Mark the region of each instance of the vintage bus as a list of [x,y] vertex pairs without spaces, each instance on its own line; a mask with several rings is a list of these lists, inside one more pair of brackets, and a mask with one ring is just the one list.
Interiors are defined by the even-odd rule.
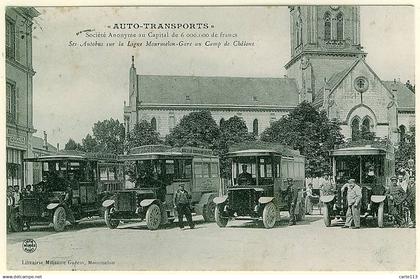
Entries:
[[145,220],[148,228],[154,230],[174,220],[176,213],[174,209],[173,198],[180,184],[184,184],[186,190],[191,194],[191,206],[197,215],[202,215],[205,221],[214,221],[214,215],[215,205],[212,200],[217,194],[220,187],[220,169],[218,157],[212,154],[212,150],[188,147],[175,148],[162,145],[150,145],[131,149],[127,155],[121,156],[121,160],[125,161],[125,168],[126,186],[124,190],[117,191],[111,198],[105,201],[102,205],[106,208],[105,215],[105,220],[109,228],[116,228],[121,221],[132,222]]
[[[284,146],[276,144],[275,143],[247,143],[231,146],[228,156],[231,160],[232,171],[231,184],[232,186],[224,190],[220,197],[213,199],[216,204],[215,217],[217,224],[221,227],[225,227],[230,219],[248,219],[258,221],[262,221],[265,228],[270,228],[274,227],[275,223],[280,220],[280,211],[289,211],[291,202],[290,190],[297,192],[297,203],[295,207],[295,213],[298,221],[303,219],[305,214],[303,193],[305,177],[305,157],[299,154],[299,151],[293,150]],[[289,178],[293,179],[293,189],[288,189],[287,180]],[[244,176],[240,173],[245,171],[249,174],[246,182],[242,180]]]
[[334,195],[321,196],[321,200],[324,205],[324,222],[326,226],[330,226],[333,219],[342,220],[345,216],[347,207],[346,196],[346,189],[341,190],[342,186],[350,179],[355,179],[356,184],[362,188],[361,214],[362,219],[372,220],[376,219],[378,227],[384,227],[384,217],[387,211],[386,195],[386,191],[389,187],[391,177],[395,175],[395,162],[394,149],[392,145],[388,143],[373,142],[367,145],[358,145],[354,143],[348,146],[344,146],[330,151],[333,169],[333,177],[336,183],[336,190]]
[[[35,158],[27,158],[23,160],[26,162],[38,162],[42,164],[42,181],[33,185],[32,191],[23,193],[19,202],[13,206],[11,216],[9,220],[11,228],[15,231],[21,231],[24,224],[29,227],[30,224],[41,223],[52,223],[56,231],[63,231],[67,221],[75,222],[85,217],[98,216],[103,216],[104,211],[102,207],[102,202],[110,196],[113,192],[122,188],[124,184],[123,169],[123,164],[119,162],[117,156],[109,154],[70,152],[71,151],[54,155],[42,156]],[[71,187],[71,200],[65,201],[65,197],[68,192]],[[71,216],[75,218],[68,218]]]

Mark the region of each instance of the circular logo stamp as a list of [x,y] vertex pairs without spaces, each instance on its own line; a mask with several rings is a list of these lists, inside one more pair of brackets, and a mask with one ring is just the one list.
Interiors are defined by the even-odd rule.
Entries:
[[22,245],[23,251],[25,251],[27,253],[33,253],[37,248],[37,243],[32,239],[27,239],[23,241]]

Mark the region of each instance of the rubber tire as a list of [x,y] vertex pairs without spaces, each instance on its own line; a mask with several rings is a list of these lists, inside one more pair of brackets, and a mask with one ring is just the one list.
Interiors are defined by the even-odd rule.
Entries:
[[381,202],[378,207],[377,217],[378,221],[378,226],[379,228],[383,228],[384,226],[384,202]]
[[228,218],[222,216],[222,206],[224,205],[216,205],[215,212],[215,220],[218,226],[222,228],[222,227],[226,227],[228,222]]
[[105,222],[108,228],[113,229],[117,228],[120,222],[119,220],[112,220],[111,218],[111,214],[110,212],[112,208],[112,206],[108,207],[107,207],[104,212],[104,216]]
[[273,228],[276,222],[277,216],[277,210],[275,205],[271,201],[264,206],[263,213],[263,221],[264,227],[268,229]]
[[146,212],[146,224],[149,230],[157,230],[159,227],[161,223],[162,218],[161,211],[158,205],[154,204],[153,204],[149,206]]
[[206,223],[207,222],[215,222],[215,214],[216,204],[212,201],[211,200],[208,204],[204,205],[203,212],[203,217]]
[[54,229],[56,232],[60,232],[64,230],[66,225],[66,212],[64,208],[60,206],[54,212],[53,219],[53,223]]
[[8,217],[11,219],[9,219],[11,230],[14,232],[22,232],[23,230],[23,220],[18,216],[19,215],[15,212]]
[[329,210],[328,205],[327,203],[323,203],[323,217],[324,223],[326,227],[330,227],[331,225],[331,220],[329,214]]

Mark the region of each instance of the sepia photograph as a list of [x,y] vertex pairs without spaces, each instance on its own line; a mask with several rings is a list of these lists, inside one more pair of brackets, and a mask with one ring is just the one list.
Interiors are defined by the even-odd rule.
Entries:
[[416,272],[415,43],[415,6],[291,5],[216,6],[6,6],[4,35],[5,145],[4,229],[7,271],[265,271],[288,272]]

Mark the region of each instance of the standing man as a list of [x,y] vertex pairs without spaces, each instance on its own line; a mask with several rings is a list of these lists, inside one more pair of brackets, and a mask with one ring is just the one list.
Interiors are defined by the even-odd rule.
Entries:
[[404,201],[406,197],[406,194],[402,187],[398,183],[397,179],[394,175],[392,178],[391,176],[391,184],[389,190],[389,196],[388,201],[390,213],[393,215],[395,223],[396,223],[395,227],[399,227],[403,225],[402,210],[402,206]]
[[295,211],[297,202],[298,194],[298,190],[294,187],[293,186],[293,180],[292,178],[288,178],[287,181],[287,185],[288,185],[287,189],[289,206],[289,226],[296,225],[296,218]]
[[323,179],[321,182],[320,186],[321,192],[321,196],[333,195],[334,194],[335,186],[331,180],[328,173],[325,172],[324,175]]
[[415,178],[412,174],[409,178],[409,180],[407,190],[407,198],[406,198],[408,205],[410,213],[410,218],[412,222],[411,228],[415,228],[416,224],[416,217],[415,212],[416,214],[415,203],[416,191]]
[[309,183],[306,191],[305,204],[305,213],[310,215],[312,212],[312,206],[313,208],[312,199],[319,197],[317,196],[319,195],[314,195],[312,191],[313,187],[312,183]]
[[398,176],[398,180],[397,184],[405,191],[403,192],[407,192],[407,188],[408,184],[406,179],[405,179],[403,174],[399,174]]
[[345,187],[347,187],[347,205],[346,220],[345,224],[342,228],[347,228],[351,227],[352,222],[354,222],[354,229],[359,229],[360,227],[360,213],[362,194],[361,187],[356,184],[355,183],[355,179],[350,179],[348,184],[345,184],[341,190],[343,192]]
[[176,209],[178,213],[179,226],[182,230],[184,227],[183,218],[184,214],[186,218],[191,229],[193,229],[195,225],[194,224],[192,220],[192,217],[190,207],[190,201],[191,197],[188,192],[188,191],[185,190],[185,185],[180,183],[179,187],[174,196],[174,201],[175,209]]

